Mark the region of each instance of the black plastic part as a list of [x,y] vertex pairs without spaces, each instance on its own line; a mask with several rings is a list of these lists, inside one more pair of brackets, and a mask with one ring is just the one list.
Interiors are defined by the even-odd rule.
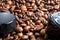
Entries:
[[48,19],[52,21],[59,29],[60,27],[60,12],[54,12],[56,13],[51,14]]
[[49,14],[48,20],[49,24],[48,22],[48,26],[46,30],[46,33],[48,37],[48,39],[55,40],[60,40],[60,12],[56,12],[54,13],[50,15]]
[[13,32],[14,30],[15,32],[16,24],[16,20],[14,15],[13,15],[9,12],[0,12],[0,37],[3,37],[9,33]]

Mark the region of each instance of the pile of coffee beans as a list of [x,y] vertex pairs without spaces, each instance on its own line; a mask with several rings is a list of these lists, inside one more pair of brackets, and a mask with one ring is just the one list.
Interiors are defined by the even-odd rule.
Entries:
[[0,40],[44,40],[46,37],[47,36],[45,32],[46,29],[48,24],[48,15],[52,14],[54,12],[60,11],[60,0],[0,0],[0,11],[9,11],[16,16],[16,22],[17,26],[16,27],[16,31],[11,33],[12,34],[7,34],[9,35],[5,38],[0,38]]

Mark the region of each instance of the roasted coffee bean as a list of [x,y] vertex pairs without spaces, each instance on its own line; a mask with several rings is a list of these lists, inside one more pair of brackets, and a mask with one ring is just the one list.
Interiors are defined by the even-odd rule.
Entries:
[[23,30],[23,28],[19,26],[17,26],[16,29],[18,32],[22,32]]
[[40,33],[41,35],[45,35],[45,29],[41,29]]
[[26,11],[27,9],[25,5],[22,5],[21,8],[22,11]]
[[[16,24],[17,26],[16,27],[15,33],[12,32],[8,38],[8,39],[7,38],[2,38],[2,40],[44,40],[45,33],[44,33],[45,31],[41,33],[41,31],[45,30],[47,28],[48,25],[48,15],[52,14],[54,12],[60,11],[60,0],[0,0],[0,12],[3,12],[4,11],[6,12],[6,11],[10,11],[13,15],[15,15],[16,18]],[[40,34],[40,36],[36,38],[35,36],[35,33],[37,33]],[[25,39],[22,38],[25,35],[29,36],[29,38]],[[41,38],[41,35],[43,35],[43,38]],[[50,39],[47,39],[47,40],[50,40]],[[16,36],[18,36],[16,37]],[[7,19],[8,20],[8,19]],[[41,33],[41,34],[40,33]],[[19,35],[18,35],[19,34]],[[13,38],[13,39],[12,39]]]
[[40,25],[41,21],[39,20],[37,20],[36,23],[36,25]]
[[24,38],[24,40],[29,38],[28,35],[24,35],[22,38],[23,40]]
[[24,36],[23,35],[22,31],[21,33],[16,34],[20,37]]
[[23,28],[27,31],[28,31],[32,28],[29,26],[27,26]]
[[28,32],[27,35],[30,36],[34,34],[32,32]]

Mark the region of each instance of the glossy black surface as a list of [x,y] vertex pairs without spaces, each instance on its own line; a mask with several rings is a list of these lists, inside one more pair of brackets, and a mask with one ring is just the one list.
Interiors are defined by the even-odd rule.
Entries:
[[10,12],[0,12],[0,37],[3,37],[9,33],[13,32],[14,31],[15,31],[16,26],[16,22],[14,14],[13,16]]
[[60,12],[56,12],[54,13],[49,16],[49,20],[51,20],[56,26],[60,28]]
[[12,23],[15,18],[14,15],[13,15],[9,12],[0,12],[0,25],[3,24],[7,24]]
[[56,12],[54,13],[50,15],[49,14],[48,21],[48,26],[46,30],[46,33],[48,37],[46,38],[53,40],[60,40],[60,12]]

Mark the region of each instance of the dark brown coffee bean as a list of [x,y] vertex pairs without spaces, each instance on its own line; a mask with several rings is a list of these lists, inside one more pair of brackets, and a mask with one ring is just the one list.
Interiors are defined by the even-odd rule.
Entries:
[[45,35],[45,29],[41,29],[40,33],[41,35]]
[[21,33],[16,34],[20,37],[24,36],[23,35],[22,31]]
[[22,39],[24,39],[24,40],[29,38],[28,35],[23,35]]
[[16,30],[20,32],[24,31],[23,30],[23,28],[18,25],[17,24]]
[[30,36],[34,34],[32,32],[28,32],[27,35]]
[[27,9],[25,5],[22,5],[21,8],[22,11],[26,11]]

